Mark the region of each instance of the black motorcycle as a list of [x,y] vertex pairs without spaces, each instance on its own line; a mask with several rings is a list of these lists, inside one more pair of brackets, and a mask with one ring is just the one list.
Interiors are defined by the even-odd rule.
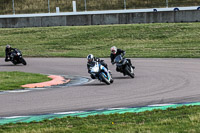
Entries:
[[117,70],[125,75],[128,75],[132,78],[134,78],[135,74],[134,76],[134,72],[133,69],[129,61],[128,60],[128,59],[122,57],[122,55],[118,55],[114,60],[115,64],[116,62]]
[[22,63],[24,65],[26,65],[27,64],[23,57],[22,58],[22,54],[20,50],[16,49],[14,49],[10,55],[10,60],[14,65]]

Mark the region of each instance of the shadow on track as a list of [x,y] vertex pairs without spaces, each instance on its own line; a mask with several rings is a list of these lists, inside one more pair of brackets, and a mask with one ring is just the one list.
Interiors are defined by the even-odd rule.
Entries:
[[19,66],[23,66],[25,65],[19,64],[16,65],[12,64],[4,64],[2,65],[1,63],[0,67],[8,67],[17,66],[21,67]]
[[104,83],[90,83],[88,84],[84,84],[81,86],[108,86]]
[[131,79],[131,78],[127,76],[125,77],[113,77],[113,79]]

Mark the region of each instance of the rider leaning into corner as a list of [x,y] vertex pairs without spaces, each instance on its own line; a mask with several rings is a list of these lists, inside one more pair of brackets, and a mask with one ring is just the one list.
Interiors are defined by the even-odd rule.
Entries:
[[[108,67],[106,63],[102,60],[99,58],[94,57],[93,54],[89,54],[87,57],[88,62],[87,63],[88,72],[90,75],[90,70],[89,69],[93,62],[98,62],[102,65],[110,72],[108,69]],[[94,79],[95,79],[94,75],[91,75],[91,78]]]
[[7,44],[5,49],[5,53],[6,57],[5,56],[5,61],[10,61],[10,56],[12,52],[15,48],[13,48],[8,44]]
[[[111,49],[111,53],[110,57],[112,65],[116,64],[115,63],[114,61],[115,57],[119,56],[117,55],[122,55],[122,58],[124,56],[126,52],[123,50],[119,49],[118,50],[116,46],[112,46]],[[130,67],[131,65],[134,70],[135,68],[135,66],[133,66],[130,59],[127,59],[130,65]],[[116,67],[116,71],[119,71],[118,67]]]

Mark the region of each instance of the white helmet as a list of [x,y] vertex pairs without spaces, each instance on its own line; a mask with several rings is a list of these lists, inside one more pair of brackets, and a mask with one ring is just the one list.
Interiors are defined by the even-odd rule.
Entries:
[[11,47],[8,43],[6,46],[6,48],[10,48]]
[[118,47],[115,46],[111,47],[111,52],[112,54],[116,54],[117,52],[117,48]]
[[93,61],[94,57],[93,54],[89,54],[87,57],[88,62],[89,62]]

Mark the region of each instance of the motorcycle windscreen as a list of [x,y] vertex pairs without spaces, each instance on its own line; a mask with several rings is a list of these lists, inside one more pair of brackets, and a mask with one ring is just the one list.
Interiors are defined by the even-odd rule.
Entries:
[[121,55],[118,55],[114,60],[114,62],[118,63],[121,62],[122,58],[123,59]]
[[94,67],[96,65],[96,61],[95,63],[94,61],[90,63],[90,67]]
[[91,73],[92,72],[96,72],[95,73],[99,72],[99,66],[97,62],[92,62],[90,66]]

